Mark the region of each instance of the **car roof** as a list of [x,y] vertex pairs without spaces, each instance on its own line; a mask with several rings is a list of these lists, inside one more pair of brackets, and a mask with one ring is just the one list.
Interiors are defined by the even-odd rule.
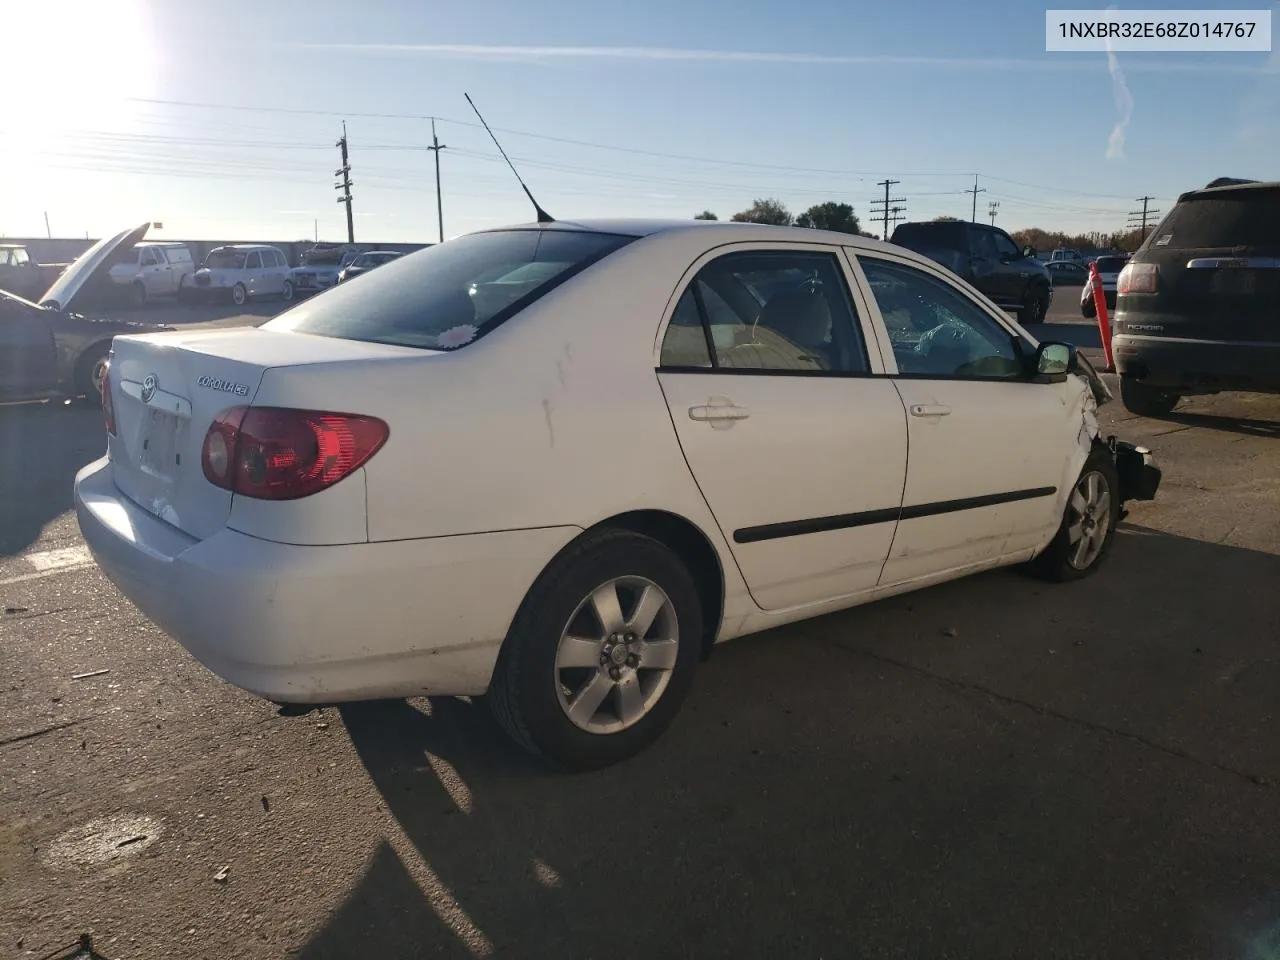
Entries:
[[897,245],[853,234],[801,227],[703,220],[620,218],[588,218],[576,220],[562,220],[549,223],[523,223],[485,229],[477,233],[529,230],[593,232],[642,238],[659,235],[718,230],[733,233],[734,241],[779,241],[832,243],[901,254],[902,248]]
[[1183,193],[1178,197],[1178,203],[1190,199],[1227,195],[1245,195],[1254,191],[1265,192],[1280,189],[1280,180],[1274,181],[1252,181],[1230,180],[1226,178],[1221,178],[1215,182],[1216,186],[1212,185],[1202,188],[1190,190]]

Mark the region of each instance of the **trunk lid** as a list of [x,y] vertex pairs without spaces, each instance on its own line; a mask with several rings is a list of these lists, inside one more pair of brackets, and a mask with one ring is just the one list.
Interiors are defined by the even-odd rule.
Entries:
[[199,540],[225,527],[232,506],[233,494],[210,483],[204,476],[201,457],[206,432],[217,415],[229,407],[252,404],[266,371],[275,367],[321,364],[405,355],[405,348],[257,328],[237,328],[204,332],[148,334],[115,338],[110,373],[117,434],[108,441],[114,481],[121,493],[152,514]]

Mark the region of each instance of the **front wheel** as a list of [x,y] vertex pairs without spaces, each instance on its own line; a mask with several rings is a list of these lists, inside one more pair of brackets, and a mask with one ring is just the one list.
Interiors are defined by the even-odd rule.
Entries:
[[237,306],[242,306],[247,302],[248,296],[246,287],[241,283],[236,283],[232,290],[232,297],[233,303]]
[[1128,376],[1122,376],[1120,382],[1121,401],[1124,407],[1131,412],[1140,416],[1155,418],[1165,416],[1172,412],[1180,398],[1178,394],[1159,390],[1144,384]]
[[94,346],[82,356],[77,363],[75,373],[75,390],[89,403],[96,406],[102,403],[102,384],[106,375],[110,349],[110,344]]
[[604,530],[586,535],[550,564],[527,595],[505,641],[486,700],[503,728],[520,746],[562,768],[581,771],[605,767],[629,758],[656,740],[674,720],[689,690],[700,654],[703,624],[699,596],[694,580],[680,558],[664,545],[648,537],[626,531]]
[[1060,582],[1080,579],[1093,573],[1100,567],[1111,549],[1120,515],[1119,480],[1110,451],[1096,447],[1086,462],[1079,478],[1068,499],[1059,529],[1053,540],[1029,565],[1029,572],[1045,580]]
[[292,282],[286,279],[283,284],[281,296],[282,300],[286,302],[291,302],[294,298],[294,288]]

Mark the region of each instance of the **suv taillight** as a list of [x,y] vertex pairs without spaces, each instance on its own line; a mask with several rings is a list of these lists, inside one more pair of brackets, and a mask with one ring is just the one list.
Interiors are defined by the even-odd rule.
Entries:
[[1121,271],[1117,279],[1117,295],[1146,294],[1153,294],[1157,291],[1158,277],[1158,269],[1155,264],[1145,263],[1128,263]]
[[209,428],[202,447],[202,467],[205,477],[215,485],[239,495],[268,500],[291,500],[309,496],[332,486],[361,467],[384,444],[389,434],[389,425],[377,418],[350,414],[280,408],[239,406],[222,412]]
[[108,361],[100,385],[100,394],[105,426],[108,433],[113,437],[117,433],[111,389],[110,366]]

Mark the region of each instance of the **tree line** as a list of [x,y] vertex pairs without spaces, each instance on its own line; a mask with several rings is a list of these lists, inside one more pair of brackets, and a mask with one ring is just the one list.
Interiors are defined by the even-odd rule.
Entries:
[[[798,226],[871,237],[876,234],[863,231],[852,206],[845,202],[830,201],[814,205],[794,216],[783,203],[775,199],[756,199],[750,207],[731,216],[730,221],[787,226]],[[1048,251],[1060,246],[1075,249],[1085,254],[1109,251],[1134,252],[1144,239],[1141,229],[1105,233],[1097,231],[1075,234],[1033,227],[1012,232],[1010,236],[1020,245],[1029,245],[1038,251]],[[693,218],[703,220],[719,220],[718,214],[704,209]],[[956,216],[938,216],[934,221],[960,221]]]
[[[756,199],[750,207],[731,216],[730,221],[786,226],[797,226],[871,237],[871,233],[864,233],[851,205],[843,202],[831,201],[814,205],[797,215],[793,215],[783,203],[774,199]],[[718,216],[710,210],[705,210],[694,217],[701,220],[719,220]]]

